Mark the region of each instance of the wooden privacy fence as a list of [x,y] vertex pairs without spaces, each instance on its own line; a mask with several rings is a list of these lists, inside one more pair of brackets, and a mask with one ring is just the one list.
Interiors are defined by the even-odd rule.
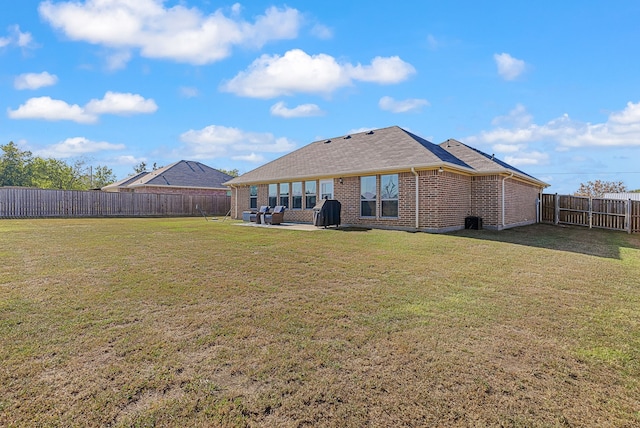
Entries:
[[557,224],[564,224],[584,226],[591,228],[600,228],[625,231],[629,233],[640,232],[640,201],[583,197],[578,196],[551,194],[542,194],[542,221]]
[[201,215],[200,210],[208,215],[225,215],[230,209],[230,196],[220,195],[199,195],[132,193],[115,193],[95,191],[50,190],[18,188],[0,188],[0,218],[89,217],[133,217],[156,216],[190,216]]

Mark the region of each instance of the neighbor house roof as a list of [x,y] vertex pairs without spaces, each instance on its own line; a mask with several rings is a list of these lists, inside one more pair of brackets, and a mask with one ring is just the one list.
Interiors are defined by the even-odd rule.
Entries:
[[[455,168],[472,174],[479,172],[481,152],[475,150],[475,155],[462,156],[462,150],[452,150],[448,147],[434,144],[397,126],[380,129],[316,141],[227,182],[228,185],[232,185],[274,182],[329,177],[371,174],[388,171],[393,172],[414,169],[425,169],[443,167]],[[490,167],[494,173],[512,171],[536,181],[541,185],[545,184],[503,163],[491,162],[485,169]],[[485,154],[484,159],[488,160]]]
[[104,191],[115,190],[118,188],[132,188],[144,186],[159,187],[199,188],[214,189],[227,189],[224,183],[233,177],[199,162],[182,160],[150,172],[143,172],[130,177],[102,188]]

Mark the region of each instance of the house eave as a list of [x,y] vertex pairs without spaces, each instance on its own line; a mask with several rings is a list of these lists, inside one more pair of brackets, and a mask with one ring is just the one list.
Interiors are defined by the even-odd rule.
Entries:
[[348,177],[395,173],[410,172],[412,168],[416,171],[422,171],[435,170],[442,168],[449,171],[453,171],[470,176],[508,175],[512,173],[522,181],[535,184],[542,187],[550,187],[548,184],[529,176],[523,175],[505,168],[493,170],[481,171],[447,162],[440,162],[428,164],[392,167],[342,172],[334,172],[330,174],[314,175],[306,175],[291,177],[274,177],[266,179],[256,180],[239,180],[235,179],[224,183],[230,186],[241,186],[267,184],[286,182],[316,180],[329,179],[341,177]]

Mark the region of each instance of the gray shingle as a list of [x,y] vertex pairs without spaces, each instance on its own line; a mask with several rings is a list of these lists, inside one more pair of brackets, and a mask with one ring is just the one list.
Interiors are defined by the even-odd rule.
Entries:
[[283,180],[293,180],[316,177],[332,177],[344,175],[358,175],[363,173],[379,171],[404,170],[413,167],[427,167],[451,163],[464,168],[470,167],[438,146],[399,127],[394,126],[386,128],[327,139],[314,142],[232,180],[227,184],[235,184],[259,182],[271,182]]

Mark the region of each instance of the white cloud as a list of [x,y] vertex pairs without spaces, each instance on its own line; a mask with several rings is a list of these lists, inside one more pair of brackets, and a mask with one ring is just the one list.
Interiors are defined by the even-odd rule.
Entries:
[[125,149],[125,144],[114,144],[106,142],[100,142],[92,141],[84,137],[74,137],[50,146],[43,150],[37,151],[38,156],[61,158],[79,156],[102,151],[113,150],[121,150]]
[[315,104],[305,104],[299,105],[293,108],[287,108],[285,102],[278,102],[271,107],[270,111],[272,115],[285,118],[307,117],[316,116],[320,116],[325,113]]
[[[610,114],[607,121],[603,123],[593,123],[573,121],[567,113],[542,125],[534,124],[531,120],[516,122],[516,126],[510,128],[500,127],[490,131],[483,131],[479,135],[470,137],[469,141],[474,142],[494,144],[519,144],[543,141],[557,143],[558,149],[567,148],[590,147],[640,147],[640,102],[636,103],[628,102],[624,109]],[[525,109],[518,107],[520,114],[530,118]]]
[[83,108],[76,104],[70,105],[63,101],[53,99],[49,97],[40,97],[36,98],[32,98],[15,110],[8,109],[8,116],[13,119],[41,119],[51,121],[69,120],[81,123],[94,123],[99,119],[95,115],[87,113]]
[[257,155],[256,153],[252,153],[248,155],[232,156],[231,159],[233,160],[240,161],[244,161],[254,163],[262,163],[265,161],[265,157],[262,155]]
[[49,74],[48,72],[44,72],[40,73],[27,73],[17,76],[14,81],[14,85],[15,89],[20,90],[26,90],[24,89],[34,90],[43,87],[55,85],[58,81],[58,79],[56,75]]
[[525,127],[531,124],[533,119],[532,115],[529,114],[526,109],[522,104],[517,104],[515,108],[508,113],[507,115],[503,116],[499,116],[493,119],[491,123],[495,126],[506,126]]
[[199,91],[197,88],[193,87],[184,87],[184,86],[179,88],[180,95],[185,98],[193,98],[199,96]]
[[427,44],[430,50],[437,50],[440,46],[440,42],[431,34],[430,33],[427,37]]
[[[192,157],[202,159],[208,159],[225,156],[248,156],[253,153],[279,153],[292,150],[296,145],[284,137],[278,138],[270,133],[262,133],[248,132],[235,128],[215,125],[211,125],[199,130],[190,130],[180,135],[180,140],[186,144],[186,151]],[[185,154],[185,150],[181,150],[181,154]]]
[[494,59],[498,68],[498,74],[506,80],[514,80],[518,77],[525,71],[526,65],[523,60],[517,59],[506,53],[500,54],[494,54]]
[[517,167],[520,166],[543,165],[549,163],[549,157],[548,153],[538,152],[540,151],[534,151],[532,152],[522,152],[517,155],[511,155],[505,157],[505,162],[512,165]]
[[8,116],[13,119],[40,119],[52,121],[67,120],[85,124],[98,122],[99,115],[105,114],[126,115],[152,113],[158,109],[153,99],[148,100],[137,94],[107,92],[102,100],[93,99],[83,107],[76,104],[70,105],[64,101],[45,97],[32,98],[15,110],[8,109]]
[[120,70],[125,68],[132,56],[131,51],[122,50],[108,55],[106,59],[107,67],[108,71],[115,71]]
[[24,49],[35,48],[35,43],[31,33],[27,32],[21,32],[19,25],[13,25],[8,28],[8,33],[9,33],[7,37],[0,37],[0,48],[10,46],[16,46]]
[[349,71],[349,74],[353,79],[368,82],[383,84],[394,84],[406,80],[410,75],[415,74],[416,70],[412,65],[403,61],[397,56],[391,57],[375,57],[372,61],[371,65],[363,66],[359,64],[355,66],[348,65],[346,66]]
[[333,36],[333,31],[328,27],[324,25],[320,24],[317,24],[313,26],[311,30],[311,34],[320,39],[327,40],[327,39],[331,39]]
[[384,96],[379,101],[379,105],[380,109],[394,113],[402,113],[419,110],[422,107],[430,105],[428,101],[424,99],[408,99],[399,101],[388,96]]
[[115,93],[110,91],[105,94],[102,100],[93,99],[85,106],[85,110],[90,113],[98,115],[103,114],[128,115],[146,113],[152,113],[156,111],[158,107],[153,99],[146,99],[138,94],[126,93]]
[[310,55],[299,49],[287,51],[283,56],[277,55],[263,55],[254,61],[246,71],[242,71],[229,81],[221,86],[222,90],[241,96],[259,98],[270,98],[298,93],[308,93],[329,94],[341,87],[349,86],[356,80],[385,84],[397,83],[407,78],[416,71],[414,67],[397,57],[385,58],[376,57],[369,66],[345,64],[340,64],[331,56],[324,54]]
[[40,15],[53,27],[61,31],[70,39],[105,46],[119,51],[138,50],[143,57],[165,59],[199,65],[218,61],[229,56],[233,47],[241,45],[259,47],[273,40],[293,39],[297,37],[302,21],[302,16],[298,10],[287,7],[282,8],[270,7],[252,23],[241,19],[239,15],[241,9],[238,4],[231,7],[231,17],[227,17],[221,9],[207,15],[195,7],[186,7],[181,4],[165,8],[163,0],[87,0],[83,4],[75,1],[55,2],[48,0],[41,3],[39,7]]

